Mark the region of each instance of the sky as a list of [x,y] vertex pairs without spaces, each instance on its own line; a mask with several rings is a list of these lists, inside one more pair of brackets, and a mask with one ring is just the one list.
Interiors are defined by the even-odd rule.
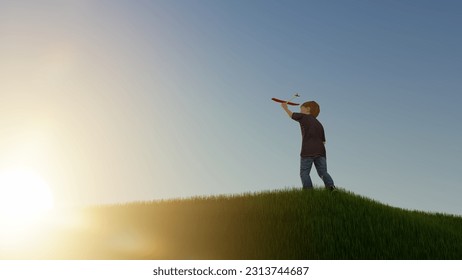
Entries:
[[[321,112],[318,118],[325,128],[328,169],[337,186],[395,207],[461,215],[462,143],[461,114],[462,94],[462,39],[460,35],[462,4],[458,1],[369,1],[363,0],[337,1],[207,0],[143,1],[68,0],[10,1],[0,0],[0,170],[13,167],[34,169],[47,181],[57,206],[105,204],[211,195],[255,192],[302,186],[299,175],[301,137],[299,124],[288,117],[279,104],[272,102],[271,97],[287,99],[297,92],[300,96],[298,103],[313,100],[320,104]],[[311,176],[314,183],[323,186],[313,167]]]

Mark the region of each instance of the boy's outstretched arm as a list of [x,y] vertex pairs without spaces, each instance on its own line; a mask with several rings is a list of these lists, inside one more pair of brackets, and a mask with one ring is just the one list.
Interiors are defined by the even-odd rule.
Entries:
[[293,112],[288,109],[288,107],[287,103],[282,103],[281,106],[286,112],[291,119],[292,117]]

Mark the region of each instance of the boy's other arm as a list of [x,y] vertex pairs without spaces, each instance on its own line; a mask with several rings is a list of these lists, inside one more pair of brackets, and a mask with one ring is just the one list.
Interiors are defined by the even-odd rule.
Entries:
[[286,112],[291,119],[292,117],[293,112],[288,109],[288,107],[287,103],[282,103],[281,106]]

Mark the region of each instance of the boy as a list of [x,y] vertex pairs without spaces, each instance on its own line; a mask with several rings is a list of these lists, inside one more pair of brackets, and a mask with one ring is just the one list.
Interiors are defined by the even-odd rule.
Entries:
[[318,174],[324,182],[326,189],[333,191],[335,188],[333,180],[327,171],[326,153],[325,144],[325,136],[323,126],[316,118],[320,112],[319,105],[314,101],[304,102],[300,107],[300,113],[294,113],[288,109],[287,103],[282,103],[282,107],[292,119],[299,122],[301,128],[302,138],[300,173],[303,189],[309,190],[314,188],[309,174],[313,163],[314,163]]

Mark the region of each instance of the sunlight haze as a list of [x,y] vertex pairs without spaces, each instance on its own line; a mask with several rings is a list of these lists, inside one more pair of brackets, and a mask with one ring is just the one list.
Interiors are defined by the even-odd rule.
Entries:
[[[46,182],[53,196],[55,207],[65,207],[217,194],[241,193],[301,186],[299,175],[300,129],[271,98],[288,99],[297,91],[301,96],[295,102],[314,100],[320,104],[321,112],[318,118],[325,127],[329,171],[337,186],[391,205],[404,208],[462,214],[460,181],[462,172],[461,92],[462,40],[460,34],[462,4],[456,1],[108,1],[8,1],[0,0],[0,172],[11,169],[32,170]],[[311,176],[315,184],[323,185],[313,169]]]

